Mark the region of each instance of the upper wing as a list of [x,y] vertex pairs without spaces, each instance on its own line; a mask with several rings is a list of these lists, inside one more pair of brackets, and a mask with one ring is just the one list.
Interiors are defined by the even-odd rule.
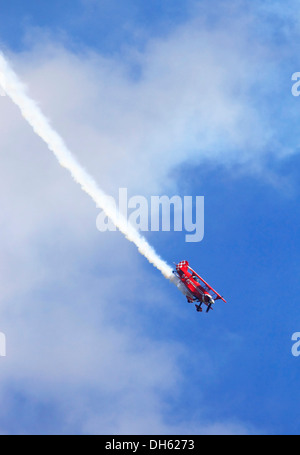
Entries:
[[189,268],[193,274],[197,276],[200,279],[204,286],[202,287],[206,288],[207,291],[209,291],[213,292],[216,296],[215,300],[220,299],[226,303],[227,303],[225,299],[217,292],[201,277],[192,269],[189,266]]

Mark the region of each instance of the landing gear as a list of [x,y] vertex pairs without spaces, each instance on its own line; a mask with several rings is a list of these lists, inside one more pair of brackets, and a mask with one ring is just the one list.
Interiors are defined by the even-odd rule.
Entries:
[[210,310],[212,306],[212,303],[210,303],[207,308],[206,312],[207,314]]
[[195,305],[197,313],[198,312],[202,312],[203,311],[201,307],[202,304],[197,305],[196,303]]

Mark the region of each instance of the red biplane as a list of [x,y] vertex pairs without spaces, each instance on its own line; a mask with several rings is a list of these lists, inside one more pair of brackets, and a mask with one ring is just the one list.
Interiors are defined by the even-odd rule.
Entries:
[[207,307],[206,313],[208,313],[212,307],[216,300],[223,300],[226,304],[226,300],[219,294],[207,283],[192,269],[190,267],[188,261],[183,261],[176,265],[176,271],[173,272],[177,278],[176,283],[177,286],[181,291],[186,296],[189,303],[198,302],[195,306],[198,312],[202,312],[202,304],[204,303]]

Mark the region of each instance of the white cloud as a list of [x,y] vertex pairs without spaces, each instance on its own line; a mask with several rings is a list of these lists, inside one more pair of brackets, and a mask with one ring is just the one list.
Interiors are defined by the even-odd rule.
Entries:
[[254,87],[259,88],[259,96],[272,93],[273,52],[256,41],[249,52],[250,27],[251,19],[242,18],[237,21],[223,23],[224,27],[212,30],[200,20],[177,28],[175,33],[164,39],[150,40],[144,53],[129,52],[122,58],[102,57],[90,51],[77,56],[60,46],[46,42],[16,60],[18,70],[28,82],[32,96],[40,101],[42,107],[66,140],[68,145],[94,174],[107,191],[114,192],[121,186],[131,187],[132,191],[153,193],[173,183],[170,175],[174,167],[188,161],[198,163],[206,159],[227,165],[247,163],[259,164],[274,147],[276,134],[268,114],[257,103],[258,99],[253,96]]

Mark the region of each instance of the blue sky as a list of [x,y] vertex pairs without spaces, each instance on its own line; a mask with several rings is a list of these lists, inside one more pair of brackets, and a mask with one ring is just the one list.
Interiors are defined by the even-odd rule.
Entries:
[[1,200],[2,213],[0,330],[7,335],[8,355],[0,361],[2,371],[1,388],[0,432],[8,434],[89,433],[237,433],[298,434],[298,359],[291,356],[292,334],[300,329],[298,305],[299,207],[299,99],[291,96],[291,75],[299,69],[299,18],[296,2],[259,2],[179,1],[101,1],[1,2],[0,42],[34,97],[80,161],[106,191],[115,195],[120,187],[128,187],[131,194],[205,195],[205,238],[200,244],[185,243],[183,233],[149,233],[146,237],[168,263],[185,259],[229,300],[207,315],[201,315],[118,233],[99,234],[94,226],[97,213],[92,203],[57,164],[45,146],[37,139],[7,98],[1,98]]
[[[139,0],[134,0],[123,2],[114,1],[74,0],[66,0],[63,5],[59,0],[55,0],[50,6],[37,1],[31,1],[26,4],[21,1],[15,1],[2,8],[1,20],[2,38],[12,43],[15,48],[22,49],[26,41],[23,33],[36,28],[41,29],[45,32],[56,35],[79,48],[89,46],[105,52],[118,52],[124,46],[135,44],[139,46],[144,43],[147,36],[153,33],[164,34],[176,24],[181,23],[189,17],[191,1],[187,1],[184,6],[179,0],[161,2],[154,0],[147,4]],[[13,28],[14,33],[10,33]]]

